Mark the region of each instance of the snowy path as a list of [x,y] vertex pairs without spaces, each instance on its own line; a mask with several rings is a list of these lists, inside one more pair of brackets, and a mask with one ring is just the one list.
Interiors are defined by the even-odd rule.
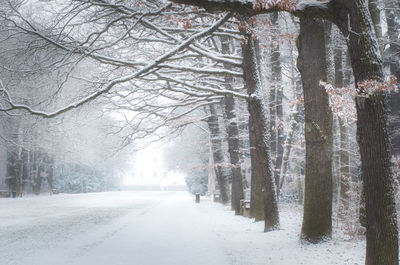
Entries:
[[281,230],[263,234],[263,222],[255,223],[250,219],[234,215],[227,207],[212,202],[203,197],[200,204],[194,204],[193,197],[184,192],[131,192],[116,192],[70,195],[47,196],[17,199],[0,199],[0,265],[162,265],[330,265],[360,265],[364,263],[365,241],[344,241],[342,235],[335,234],[332,242],[316,245],[303,245],[298,241],[301,222],[301,208],[294,205],[280,205]]
[[117,192],[77,195],[64,195],[47,197],[0,200],[0,265],[65,265],[69,264],[80,265],[122,265],[127,264],[131,265],[166,264],[176,265],[185,264],[216,264],[223,265],[228,264],[223,251],[219,246],[217,236],[213,235],[209,229],[203,222],[204,217],[198,212],[192,199],[185,193],[155,192]]

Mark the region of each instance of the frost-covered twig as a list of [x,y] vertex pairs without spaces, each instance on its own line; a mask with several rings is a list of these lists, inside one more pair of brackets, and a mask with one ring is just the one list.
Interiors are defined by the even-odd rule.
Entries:
[[50,118],[55,117],[68,111],[79,107],[97,98],[101,95],[110,91],[114,87],[119,84],[127,82],[153,69],[159,65],[178,52],[189,46],[193,41],[197,39],[205,36],[215,31],[220,26],[224,24],[232,16],[231,12],[225,15],[211,26],[202,31],[198,33],[193,35],[178,45],[173,48],[169,51],[159,56],[155,59],[140,69],[131,74],[115,79],[108,83],[104,87],[89,95],[77,101],[52,112],[47,112],[34,109],[27,105],[15,103],[10,96],[7,91],[3,88],[8,98],[9,108],[1,108],[0,111],[7,111],[19,109],[24,110],[33,115],[40,116],[44,118]]

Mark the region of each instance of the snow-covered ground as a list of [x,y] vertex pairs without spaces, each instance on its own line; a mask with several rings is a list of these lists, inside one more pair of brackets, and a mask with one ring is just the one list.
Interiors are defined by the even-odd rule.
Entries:
[[298,240],[301,221],[301,208],[285,205],[281,205],[281,230],[263,234],[263,224],[244,217],[236,216],[225,206],[213,203],[209,199],[201,197],[201,204],[195,204],[192,196],[185,192],[150,192],[128,191],[71,195],[44,196],[18,199],[0,199],[0,265],[7,265],[151,265],[230,265],[284,265],[305,264],[309,265],[334,264],[363,264],[365,243],[335,239],[331,242],[318,245],[302,245]]

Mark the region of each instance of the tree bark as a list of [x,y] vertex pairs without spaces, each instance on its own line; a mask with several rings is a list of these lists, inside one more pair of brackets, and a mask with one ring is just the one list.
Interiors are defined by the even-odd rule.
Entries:
[[221,137],[218,118],[215,106],[211,104],[209,105],[210,115],[207,120],[208,127],[211,133],[211,142],[216,175],[217,180],[218,188],[220,192],[220,199],[221,203],[225,204],[229,201],[228,192],[227,181],[222,169],[223,157]]
[[[348,204],[349,200],[347,193],[349,189],[350,181],[349,162],[350,164],[347,140],[347,126],[344,121],[339,118],[340,149],[340,161],[339,174],[340,192],[339,196],[340,198],[340,203],[343,208],[344,212],[341,214],[345,214],[348,208]],[[349,83],[345,84],[344,76],[343,57],[343,49],[342,45],[338,45],[335,48],[335,87],[340,88],[351,85]]]
[[40,176],[41,170],[41,156],[39,151],[35,148],[34,152],[33,167],[32,178],[31,183],[32,187],[32,191],[35,195],[39,195],[40,194],[41,178],[41,174]]
[[17,161],[18,161],[16,153],[13,147],[8,145],[7,156],[6,176],[6,180],[9,191],[10,196],[14,197],[14,193],[16,196],[16,185],[18,170],[18,165]]
[[[227,123],[228,150],[230,157],[232,179],[231,196],[231,207],[233,211],[234,209],[236,215],[240,215],[240,200],[244,199],[243,180],[242,172],[240,162],[239,132],[237,123],[236,119],[235,106],[235,98],[231,95],[224,95],[224,112]],[[222,53],[227,54],[229,53],[229,43],[227,38],[221,37],[221,49]],[[233,80],[232,77],[226,76],[225,79],[225,86],[227,90],[232,90],[232,84]],[[226,64],[224,66],[225,69],[231,69],[232,67]]]
[[[393,176],[390,165],[389,142],[386,123],[388,119],[385,104],[385,95],[376,92],[373,96],[365,97],[361,94],[356,98],[357,120],[357,140],[359,145],[362,165],[362,178],[364,182],[366,197],[367,227],[367,240],[366,265],[398,265],[398,234],[393,187]],[[356,85],[362,81],[368,80],[383,81],[382,61],[380,57],[378,45],[372,23],[367,0],[332,0],[325,3],[320,2],[304,4],[291,13],[300,17],[317,17],[330,20],[336,24],[346,38]],[[222,10],[238,12],[240,14],[250,16],[258,14],[282,10],[278,7],[254,10],[252,2],[204,0],[173,0],[177,2],[198,5],[212,11]]]
[[280,186],[279,186],[281,175],[281,168],[283,156],[284,132],[280,122],[283,120],[283,110],[282,101],[283,97],[282,80],[281,60],[280,57],[279,32],[278,13],[271,13],[271,21],[274,32],[271,35],[271,53],[270,57],[271,65],[271,78],[272,76],[270,95],[270,114],[271,118],[270,120],[271,154],[274,158],[273,160],[274,170],[273,172],[276,185],[277,197],[279,199]]
[[[336,85],[336,78],[340,79],[339,75],[342,73],[337,73],[338,68],[337,67],[338,61],[341,62],[342,58],[341,50],[337,44],[340,32],[333,27],[331,22],[325,22],[325,32],[327,71],[327,82],[331,84],[335,84],[336,87],[342,87],[342,85]],[[340,202],[339,188],[340,184],[340,136],[339,117],[333,117],[332,132],[332,136],[333,140],[332,145],[332,158],[333,162],[332,167],[332,184],[333,202],[337,202],[337,208],[339,208]]]
[[243,182],[242,171],[240,165],[239,133],[236,121],[236,116],[234,112],[234,99],[232,95],[224,96],[226,119],[227,117],[228,123],[227,131],[228,133],[228,150],[230,157],[231,169],[232,177],[231,200],[231,205],[236,215],[240,215],[240,200],[244,199]]
[[370,12],[372,22],[373,22],[374,27],[377,40],[379,45],[379,49],[381,53],[381,57],[382,55],[383,50],[382,43],[382,27],[380,22],[381,20],[381,13],[379,7],[378,8],[379,2],[381,0],[368,0],[368,8]]
[[[387,130],[387,117],[384,94],[377,92],[367,97],[361,93],[356,99],[357,119],[357,140],[360,148],[362,177],[365,191],[367,222],[367,233],[366,265],[391,265],[398,264],[398,231],[393,186],[393,176],[391,170],[389,150],[389,140]],[[380,56],[379,47],[375,36],[372,22],[368,8],[368,3],[363,0],[347,1],[335,1],[335,9],[337,14],[336,23],[344,36],[348,36],[347,40],[356,86],[360,81],[370,80],[383,81],[382,61]]]
[[264,108],[261,95],[260,94],[261,83],[259,73],[259,66],[257,60],[257,55],[256,48],[257,42],[250,33],[242,29],[241,32],[245,39],[245,40],[242,44],[243,66],[245,87],[250,98],[248,101],[249,118],[251,139],[253,145],[251,147],[254,152],[256,159],[252,165],[252,170],[255,169],[262,178],[262,185],[264,197],[264,223],[265,221],[264,231],[268,231],[276,229],[279,227],[279,216],[276,196],[274,179],[272,175],[270,164],[270,157],[268,147],[269,140],[266,137],[269,130],[268,125],[265,119]]
[[249,130],[250,148],[251,170],[251,188],[250,193],[251,191],[250,198],[250,213],[251,217],[255,218],[255,221],[259,221],[264,220],[265,215],[264,212],[264,205],[263,182],[263,177],[262,172],[260,169],[260,164],[263,163],[257,159],[259,159],[256,148],[255,127],[253,119],[249,115]]
[[279,191],[282,187],[285,179],[288,166],[289,159],[291,151],[294,138],[298,129],[299,116],[299,104],[297,104],[296,109],[292,116],[290,123],[290,127],[287,134],[286,139],[284,143],[284,149],[282,158],[282,162],[280,172],[281,178],[280,176]]
[[18,173],[16,177],[16,196],[18,197],[22,197],[23,183],[23,172],[24,166],[22,156],[22,151],[23,150],[19,151],[17,162],[18,168]]
[[321,20],[300,18],[299,53],[298,65],[303,84],[305,115],[305,132],[306,154],[305,185],[304,210],[301,239],[309,242],[316,243],[331,238],[332,232],[332,116],[329,104],[329,98],[325,89],[319,85],[320,80],[325,80],[327,76],[324,26]]

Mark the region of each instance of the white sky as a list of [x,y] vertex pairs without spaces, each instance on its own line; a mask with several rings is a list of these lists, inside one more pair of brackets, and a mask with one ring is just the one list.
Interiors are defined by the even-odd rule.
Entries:
[[166,171],[163,164],[163,151],[161,147],[154,145],[150,145],[150,146],[142,150],[135,153],[132,158],[133,160],[133,170],[125,176],[124,181],[124,185],[160,185],[161,187],[165,187],[171,185],[185,185],[184,176],[185,175],[178,171]]

